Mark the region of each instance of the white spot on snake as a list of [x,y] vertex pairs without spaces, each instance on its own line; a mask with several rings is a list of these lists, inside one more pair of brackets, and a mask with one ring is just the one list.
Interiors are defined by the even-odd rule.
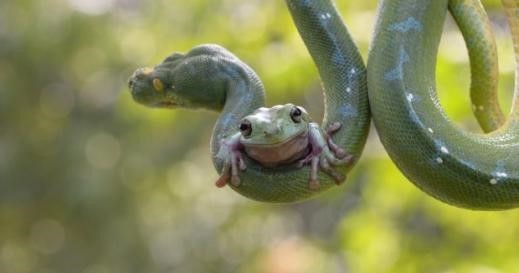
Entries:
[[347,87],[346,90],[347,93],[351,93],[351,91],[352,91],[350,87]]
[[477,110],[477,106],[473,104],[472,107],[473,111],[475,112]]
[[343,53],[339,51],[335,51],[332,57],[332,60],[334,64],[340,65],[344,65],[346,63],[346,59]]
[[401,22],[396,23],[392,24],[389,28],[389,30],[394,31],[398,31],[404,33],[411,31],[409,30],[414,30],[420,32],[422,31],[422,24],[413,17],[409,17],[409,18]]
[[435,131],[431,128],[428,128],[428,130],[432,135],[434,132]]
[[476,170],[477,169],[475,164],[466,160],[462,159],[459,159],[460,163],[461,163],[472,170]]
[[353,117],[357,117],[358,114],[356,109],[354,106],[348,105],[343,105],[337,109],[338,113],[339,114],[341,118]]
[[443,162],[443,159],[441,157],[437,157],[439,158],[436,158],[436,162],[440,164],[444,163]]
[[350,73],[354,75],[355,73],[356,75],[356,71],[357,72],[355,68],[352,68],[350,71]]
[[[503,160],[498,160],[496,163],[496,168],[494,173],[495,175],[495,177],[490,180],[490,183],[493,184],[493,185],[498,183],[502,179],[506,179],[508,176],[507,172],[506,174],[505,164]],[[494,179],[494,184],[493,182]]]
[[483,111],[485,109],[484,106],[480,106],[477,108],[481,111]]
[[506,172],[505,165],[503,161],[501,160],[497,162],[496,163],[495,176],[497,176],[499,178],[507,178],[508,176],[508,174]]
[[331,14],[327,12],[328,13],[321,14],[321,19],[326,20],[326,19],[330,19],[331,18]]
[[406,96],[408,101],[411,102],[414,100],[414,95],[411,93],[407,93],[407,95]]
[[504,178],[508,177],[508,174],[503,172],[498,172],[495,174],[499,177]]
[[449,150],[447,148],[445,144],[442,140],[438,139],[434,139],[434,141],[436,148],[440,150],[443,154],[448,154],[449,152]]
[[398,61],[395,68],[385,74],[385,79],[389,81],[398,80],[404,79],[403,78],[403,68],[404,64],[408,62],[410,60],[409,56],[403,46],[400,49],[400,55]]

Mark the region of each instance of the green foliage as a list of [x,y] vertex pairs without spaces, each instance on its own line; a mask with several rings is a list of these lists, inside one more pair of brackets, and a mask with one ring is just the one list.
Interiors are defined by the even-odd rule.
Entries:
[[[195,0],[187,1],[26,0],[0,1],[0,272],[11,273],[41,272],[265,272],[269,273],[308,272],[519,272],[518,247],[519,215],[517,211],[497,212],[472,212],[445,205],[425,195],[405,179],[388,158],[373,130],[363,157],[346,184],[314,200],[294,205],[268,205],[247,200],[228,189],[218,189],[213,186],[216,174],[210,161],[208,143],[217,113],[204,112],[151,110],[132,102],[126,87],[126,79],[136,67],[156,64],[173,51],[185,51],[199,43],[218,43],[230,49],[257,70],[267,86],[269,104],[292,102],[305,105],[317,120],[322,113],[320,86],[316,72],[282,1]],[[479,131],[471,114],[468,92],[469,71],[464,45],[455,26],[448,21],[437,68],[442,102],[453,119],[468,130]],[[338,5],[365,57],[376,15],[376,0],[363,1],[339,1]],[[511,41],[496,1],[487,1],[498,39],[502,68],[502,106],[510,107],[514,70]]]

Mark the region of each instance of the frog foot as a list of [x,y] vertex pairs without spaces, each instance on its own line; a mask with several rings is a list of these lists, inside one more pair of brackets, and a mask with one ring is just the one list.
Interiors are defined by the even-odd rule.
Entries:
[[310,163],[311,167],[309,182],[309,188],[312,190],[318,190],[320,186],[318,178],[318,171],[321,170],[331,176],[335,181],[337,185],[341,184],[346,178],[343,174],[335,170],[334,166],[344,166],[353,163],[354,157],[348,154],[341,148],[336,145],[331,138],[331,135],[336,132],[341,128],[341,124],[337,122],[331,125],[327,129],[325,133],[322,133],[316,125],[310,127],[310,139],[311,150],[309,154],[303,159],[299,163],[300,166]]
[[330,149],[331,150],[332,150],[337,158],[344,158],[348,156],[347,152],[336,144],[333,141],[331,137],[332,135],[341,129],[342,125],[340,122],[335,122],[331,124],[330,124],[328,128],[326,130],[326,134],[325,132],[324,137],[326,140]]
[[226,140],[223,140],[221,144],[220,149],[217,156],[222,159],[223,159],[224,163],[220,176],[215,183],[216,186],[220,188],[225,186],[228,184],[229,180],[233,186],[239,186],[241,182],[239,175],[239,171],[246,171],[246,166],[242,154],[240,146],[239,138],[240,134],[233,136]]

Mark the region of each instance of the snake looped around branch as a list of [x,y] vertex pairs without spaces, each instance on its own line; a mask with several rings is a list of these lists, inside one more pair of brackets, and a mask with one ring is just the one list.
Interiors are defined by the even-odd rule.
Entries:
[[[368,131],[371,109],[380,138],[393,160],[409,179],[426,192],[439,199],[454,205],[475,209],[503,209],[519,206],[519,105],[517,93],[512,114],[503,127],[504,117],[497,103],[497,68],[495,48],[484,11],[478,0],[382,0],[368,68],[370,107],[367,98],[366,71],[360,55],[335,8],[330,0],[285,0],[295,23],[318,69],[324,85],[325,111],[322,127],[327,128],[337,122],[344,126],[333,137],[334,142],[357,158],[361,155]],[[137,71],[132,80],[132,92],[139,102],[149,106],[169,107],[204,108],[223,112],[215,127],[211,145],[214,165],[219,172],[225,164],[218,155],[222,142],[237,132],[237,126],[242,118],[264,105],[264,92],[263,85],[254,71],[225,49],[214,45],[205,45],[195,48],[185,55],[175,53],[153,69]],[[434,73],[436,53],[446,12],[448,7],[456,19],[467,42],[472,68],[472,96],[478,120],[485,131],[500,129],[488,135],[469,134],[460,130],[450,123],[441,109],[435,91]],[[308,198],[334,185],[333,178],[321,175],[321,187],[318,192],[308,188],[308,169],[287,165],[269,169],[245,157],[248,168],[242,175],[242,183],[231,188],[247,197],[261,201],[274,202],[291,202]],[[516,50],[519,46],[518,0],[502,0],[507,8],[513,31]],[[341,173],[348,173],[350,166],[338,168]]]

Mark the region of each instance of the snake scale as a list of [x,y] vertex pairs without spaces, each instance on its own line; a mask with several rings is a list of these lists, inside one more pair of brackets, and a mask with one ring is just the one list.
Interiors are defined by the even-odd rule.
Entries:
[[[506,121],[497,102],[497,66],[495,45],[485,12],[478,0],[381,0],[378,19],[367,70],[358,51],[332,1],[328,0],[285,0],[297,28],[317,67],[323,83],[325,114],[321,125],[323,130],[336,121],[344,125],[333,137],[333,141],[358,159],[363,149],[369,129],[371,111],[380,138],[390,156],[403,173],[422,190],[443,201],[461,207],[486,210],[511,208],[519,205],[519,102],[517,91],[512,113]],[[201,45],[184,54],[175,53],[152,69],[138,70],[131,79],[132,94],[140,103],[150,106],[196,108],[204,108],[222,112],[215,126],[211,143],[212,158],[217,172],[222,170],[223,162],[217,155],[223,140],[236,133],[241,119],[264,105],[264,87],[257,74],[248,66],[224,48],[214,45]],[[440,106],[435,90],[435,62],[444,19],[448,9],[453,14],[466,40],[471,62],[472,76],[471,94],[476,116],[486,134],[465,133],[449,121]],[[301,168],[291,165],[267,168],[245,157],[248,169],[240,175],[242,182],[239,186],[229,185],[238,193],[255,200],[269,202],[292,202],[309,198],[333,186],[335,182],[324,173],[320,175],[321,186],[318,191],[308,189],[308,167]],[[519,0],[503,0],[511,23],[517,53],[519,45]],[[351,167],[338,168],[345,175]]]

